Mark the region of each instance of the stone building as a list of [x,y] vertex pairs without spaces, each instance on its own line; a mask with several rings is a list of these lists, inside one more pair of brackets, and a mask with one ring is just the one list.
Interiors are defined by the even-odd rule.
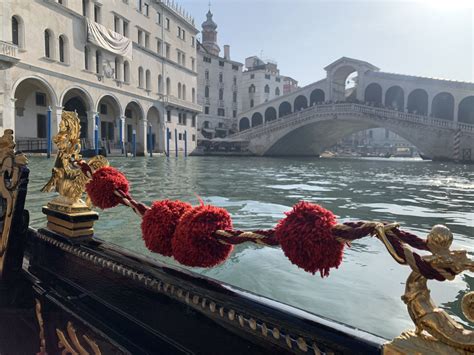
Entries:
[[277,66],[277,63],[269,60],[265,61],[256,56],[246,58],[245,65],[247,70],[242,73],[242,89],[243,93],[242,98],[242,110],[245,111],[270,100],[283,95],[283,79]]
[[207,19],[202,25],[202,43],[198,43],[198,60],[197,64],[198,76],[198,87],[197,96],[198,102],[203,108],[203,113],[198,116],[198,129],[201,133],[200,138],[207,139],[226,136],[231,128],[232,119],[236,118],[242,107],[240,87],[242,79],[242,68],[243,64],[230,59],[230,45],[224,45],[224,55],[220,56],[221,51],[217,41],[217,25],[213,20],[213,15],[209,9],[207,15]]
[[[0,128],[14,128],[21,149],[28,150],[35,144],[41,146],[45,142],[48,106],[52,111],[52,132],[56,133],[62,109],[76,110],[81,120],[83,144],[90,145],[97,124],[103,144],[116,148],[121,145],[121,139],[128,148],[135,131],[138,154],[152,149],[161,153],[166,147],[165,131],[170,131],[170,150],[183,150],[186,142],[189,151],[195,147],[197,139],[196,116],[202,109],[197,103],[196,29],[192,18],[171,2],[146,0],[43,0],[39,1],[3,0],[0,9],[1,40],[0,45],[0,60],[6,70],[0,71]],[[147,133],[151,130],[151,144],[147,144]]]
[[283,94],[287,94],[292,92],[298,89],[298,81],[292,78],[287,76],[283,76],[282,78],[283,82]]

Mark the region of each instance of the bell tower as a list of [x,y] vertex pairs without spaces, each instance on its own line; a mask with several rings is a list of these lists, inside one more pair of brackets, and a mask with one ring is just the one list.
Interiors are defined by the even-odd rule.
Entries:
[[202,44],[205,49],[211,54],[218,56],[220,52],[220,48],[217,43],[217,24],[213,20],[213,15],[209,9],[208,13],[206,14],[207,20],[202,23]]

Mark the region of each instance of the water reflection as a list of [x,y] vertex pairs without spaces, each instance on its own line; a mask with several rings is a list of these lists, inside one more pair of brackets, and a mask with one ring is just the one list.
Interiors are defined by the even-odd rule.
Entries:
[[[231,158],[209,157],[170,159],[157,157],[150,159],[111,159],[111,164],[124,171],[131,182],[133,196],[149,205],[155,199],[178,198],[197,204],[198,196],[206,202],[227,208],[232,215],[235,227],[241,229],[269,228],[273,226],[293,204],[302,199],[318,203],[335,212],[341,221],[358,220],[398,221],[407,229],[424,238],[433,224],[443,223],[451,228],[455,236],[454,246],[474,252],[473,241],[474,235],[474,167],[418,161],[385,159],[375,160],[321,160],[305,158]],[[395,263],[376,239],[367,238],[356,243],[346,251],[343,265],[326,279],[308,274],[290,263],[278,248],[263,248],[250,245],[238,246],[230,259],[224,265],[208,270],[194,269],[199,272],[234,285],[386,337],[396,336],[403,330],[411,327],[411,321],[400,298],[404,291],[404,284],[410,270]],[[148,253],[141,241],[138,217],[123,206],[115,209],[102,212],[96,227],[97,234],[104,239],[171,264],[176,264],[173,260]],[[32,173],[27,205],[31,212],[33,225],[37,227],[46,224],[40,208],[51,198],[38,192],[49,176],[52,162],[39,158],[30,158]],[[458,301],[472,285],[472,278],[464,276],[443,284],[431,283],[433,298],[450,312],[462,319]]]

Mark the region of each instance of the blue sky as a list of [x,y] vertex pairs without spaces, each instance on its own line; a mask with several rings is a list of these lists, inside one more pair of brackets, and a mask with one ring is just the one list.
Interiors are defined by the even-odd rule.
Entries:
[[[222,50],[224,44],[231,44],[231,59],[243,62],[246,57],[263,53],[263,57],[276,60],[283,75],[294,77],[302,86],[321,79],[325,76],[324,67],[341,56],[351,57],[367,61],[388,72],[474,82],[474,0],[408,0],[404,1],[366,0],[212,0],[211,10],[218,25],[218,40]],[[180,0],[180,4],[194,16],[199,30],[208,9],[208,0]]]

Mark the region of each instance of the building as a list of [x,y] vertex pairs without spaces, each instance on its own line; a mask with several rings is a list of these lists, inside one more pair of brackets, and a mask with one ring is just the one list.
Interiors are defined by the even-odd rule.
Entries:
[[256,56],[246,58],[245,62],[246,70],[242,73],[242,110],[245,111],[253,107],[270,100],[283,94],[283,81],[276,62],[269,60],[265,61]]
[[[81,119],[83,144],[90,145],[97,124],[102,143],[116,148],[122,140],[128,148],[135,132],[138,152],[142,154],[151,149],[158,152],[164,151],[166,146],[165,132],[169,131],[171,150],[183,150],[186,142],[189,151],[195,147],[197,139],[196,116],[201,110],[197,102],[196,30],[193,19],[170,1],[136,0],[55,0],[28,1],[20,0],[3,0],[0,9],[1,27],[0,60],[6,70],[0,71],[0,128],[14,128],[20,149],[28,150],[34,145],[42,147],[46,138],[48,106],[52,111],[52,129],[54,134],[57,130],[62,110],[75,110]],[[151,132],[151,139],[147,140],[147,132]]]
[[224,55],[220,56],[220,48],[217,42],[217,25],[213,20],[213,15],[209,9],[207,15],[207,19],[202,25],[202,43],[198,43],[198,62],[197,66],[198,74],[198,102],[203,108],[203,113],[198,116],[198,128],[201,140],[226,136],[231,128],[232,119],[235,118],[242,108],[240,87],[242,80],[242,70],[243,64],[230,59],[230,45],[224,45]]
[[292,78],[287,76],[283,76],[282,78],[283,82],[283,94],[287,94],[292,92],[298,89],[298,81]]

